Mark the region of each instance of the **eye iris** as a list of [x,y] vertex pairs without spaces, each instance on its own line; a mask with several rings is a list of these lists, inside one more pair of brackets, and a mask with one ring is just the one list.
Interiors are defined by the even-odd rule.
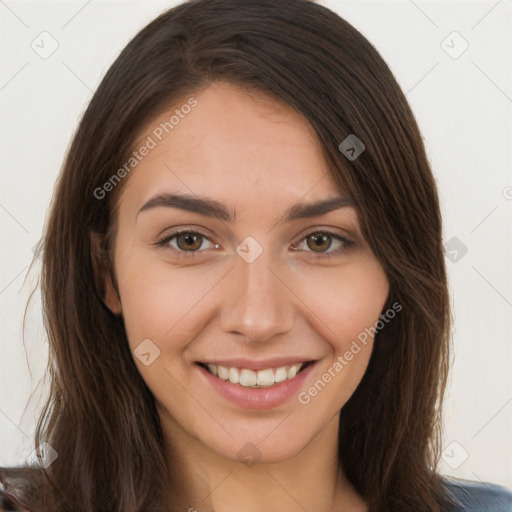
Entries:
[[[201,235],[191,234],[187,234],[177,235],[177,244],[180,249],[186,251],[192,251],[198,249],[201,245],[202,239]],[[194,246],[187,245],[183,246],[179,241],[185,241],[185,244],[190,244],[191,242]]]
[[[327,249],[331,246],[332,241],[330,235],[324,234],[313,234],[308,237],[308,247],[316,252],[320,252]],[[314,240],[314,245],[311,247],[310,240]],[[318,248],[321,251],[317,251]],[[326,243],[327,240],[327,245]]]

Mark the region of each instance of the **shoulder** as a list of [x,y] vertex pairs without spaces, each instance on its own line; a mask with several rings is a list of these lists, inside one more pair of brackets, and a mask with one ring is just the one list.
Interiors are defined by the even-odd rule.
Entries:
[[460,507],[460,512],[512,512],[512,490],[494,484],[455,479],[446,477],[442,477],[443,482],[449,493],[454,500]]

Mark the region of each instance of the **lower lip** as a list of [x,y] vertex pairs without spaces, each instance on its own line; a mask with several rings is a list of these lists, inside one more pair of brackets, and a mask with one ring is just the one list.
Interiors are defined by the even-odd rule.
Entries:
[[207,369],[199,365],[197,367],[207,380],[208,383],[221,395],[236,405],[243,408],[261,410],[274,408],[284,403],[292,397],[297,396],[301,388],[304,384],[314,367],[316,363],[311,363],[301,372],[293,378],[279,383],[269,387],[255,388],[241,386],[219,378],[210,373]]

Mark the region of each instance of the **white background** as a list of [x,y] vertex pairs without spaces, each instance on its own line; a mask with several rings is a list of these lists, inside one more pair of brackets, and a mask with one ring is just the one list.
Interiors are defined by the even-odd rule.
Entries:
[[[360,30],[377,48],[397,78],[418,119],[441,196],[445,243],[456,237],[468,250],[456,263],[447,258],[454,314],[454,359],[445,407],[445,450],[440,472],[467,479],[498,483],[512,488],[512,341],[510,336],[512,311],[512,214],[512,0],[488,1],[330,1],[321,3],[331,8]],[[55,180],[80,116],[100,80],[125,44],[149,21],[176,2],[152,1],[31,2],[0,0],[0,36],[2,65],[0,75],[1,143],[0,242],[0,465],[15,465],[29,457],[36,418],[46,387],[41,380],[46,366],[46,344],[42,330],[38,293],[28,311],[24,342],[22,335],[23,310],[40,268],[36,265],[27,277],[35,243],[40,239]],[[42,46],[40,35],[45,30],[59,43],[56,51],[44,60],[31,48],[31,44]],[[451,32],[456,31],[470,46],[457,58],[451,58],[463,48],[463,40]]]

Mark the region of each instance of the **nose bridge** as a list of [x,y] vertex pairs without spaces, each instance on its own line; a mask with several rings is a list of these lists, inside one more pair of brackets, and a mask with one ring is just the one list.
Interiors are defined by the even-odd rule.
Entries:
[[235,267],[228,275],[228,286],[222,305],[221,317],[223,332],[236,332],[246,335],[252,342],[268,340],[277,334],[285,332],[291,329],[293,322],[293,305],[290,300],[292,296],[283,283],[275,274],[277,266],[272,260],[271,251],[258,251],[249,240],[249,245],[240,244],[237,250],[237,256],[235,262]]

